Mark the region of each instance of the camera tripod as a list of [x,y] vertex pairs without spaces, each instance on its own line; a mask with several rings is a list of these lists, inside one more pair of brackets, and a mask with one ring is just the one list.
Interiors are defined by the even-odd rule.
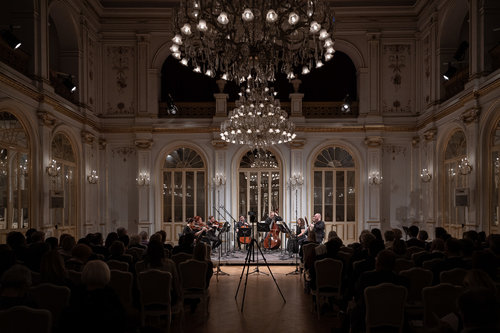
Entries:
[[[250,244],[249,244],[245,261],[240,277],[237,290],[235,296],[235,300],[237,298],[242,280],[246,267],[246,274],[244,288],[242,301],[241,308],[241,312],[243,312],[247,286],[251,256],[254,250],[255,245],[258,251],[262,257],[277,288],[285,304],[286,301],[282,292],[280,289],[278,284],[261,249],[257,241],[252,237]],[[257,257],[259,254],[257,252]]]

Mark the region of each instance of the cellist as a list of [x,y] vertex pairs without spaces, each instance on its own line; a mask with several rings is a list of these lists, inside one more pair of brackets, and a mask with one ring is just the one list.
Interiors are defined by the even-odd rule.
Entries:
[[239,219],[239,220],[236,225],[236,231],[237,238],[236,236],[238,246],[238,250],[241,250],[241,246],[240,237],[238,237],[238,233],[239,235],[240,228],[248,228],[249,226],[249,225],[244,216],[240,216]]

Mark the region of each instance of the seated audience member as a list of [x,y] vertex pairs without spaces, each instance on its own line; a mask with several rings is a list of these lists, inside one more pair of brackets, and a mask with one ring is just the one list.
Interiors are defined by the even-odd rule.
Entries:
[[131,248],[136,248],[145,249],[148,247],[141,244],[141,239],[139,235],[132,235],[130,238],[129,244],[128,246],[129,250]]
[[7,240],[6,238],[7,243],[13,251],[16,257],[16,260],[20,262],[24,262],[26,258],[27,252],[27,247],[26,240],[24,236],[21,232],[16,231],[12,231],[7,234]]
[[82,286],[74,291],[71,295],[69,308],[62,317],[61,323],[62,331],[67,332],[101,332],[105,333],[114,332],[125,332],[127,327],[126,323],[127,319],[125,310],[119,298],[113,290],[108,285],[110,278],[110,271],[106,263],[100,260],[92,260],[87,263],[83,269],[82,274]]
[[83,244],[77,244],[72,251],[72,257],[65,263],[66,269],[70,270],[74,270],[80,272],[84,269],[83,268],[91,256],[92,254],[92,250],[89,245]]
[[211,255],[207,254],[207,249],[206,245],[202,242],[198,242],[195,246],[194,248],[193,255],[193,259],[207,263],[206,282],[206,286],[208,289],[210,282],[211,278],[213,274],[213,264],[211,260],[210,261],[210,256]]
[[53,249],[57,250],[59,248],[58,239],[55,237],[49,237],[45,239],[45,243],[49,246],[49,250],[53,250]]
[[28,291],[32,283],[30,270],[25,266],[18,264],[16,264],[3,273],[0,279],[0,310],[4,310],[14,306],[22,305],[36,308],[37,306],[36,302],[29,296]]
[[165,230],[159,230],[157,233],[161,235],[161,241],[165,249],[169,250],[170,253],[174,247],[170,244],[166,243],[167,234]]
[[147,247],[148,243],[148,233],[145,231],[141,231],[139,234],[140,240],[141,238],[140,244],[146,247]]
[[183,252],[181,253],[193,254],[194,242],[195,238],[194,234],[190,233],[186,233],[188,234],[182,235],[179,239],[179,244],[173,248],[172,253],[172,255]]
[[16,258],[14,253],[10,247],[6,244],[0,244],[0,277],[2,276],[5,271],[6,271],[15,264],[16,264]]
[[425,247],[425,242],[422,241],[417,238],[418,235],[420,230],[419,230],[418,226],[414,225],[413,225],[408,228],[408,232],[410,239],[409,238],[406,242],[406,246],[409,247],[414,246],[419,247],[424,249]]
[[129,265],[129,269],[131,269],[133,265],[133,258],[130,254],[125,254],[125,247],[122,241],[117,240],[112,243],[112,244],[109,249],[109,251],[110,255],[108,256],[107,260],[115,260],[123,262],[125,262]]
[[387,249],[391,249],[394,241],[395,239],[395,234],[393,230],[391,229],[392,230],[387,230],[384,234],[385,244],[385,248]]
[[443,240],[439,238],[433,240],[430,244],[429,249],[430,252],[420,256],[418,258],[415,262],[415,266],[422,267],[423,262],[439,258],[444,258],[445,256],[444,249],[445,251],[445,244]]
[[117,230],[118,240],[122,241],[122,242],[126,248],[127,247],[129,243],[129,239],[130,241],[128,234],[127,229],[123,227],[118,227]]
[[406,258],[407,254],[406,252],[407,248],[406,242],[404,240],[400,239],[396,239],[393,243],[392,250],[397,257],[400,258]]
[[104,245],[103,244],[103,237],[102,233],[98,232],[87,235],[87,243],[91,248],[93,253],[97,255],[102,259],[108,256],[109,255],[108,248]]
[[42,256],[50,249],[48,244],[45,243],[45,233],[38,231],[34,231],[31,236],[31,243],[28,247],[26,252],[25,265],[31,270],[36,272],[40,272],[40,265]]
[[436,227],[435,230],[435,239],[439,238],[445,241],[449,238],[451,237],[444,228],[440,227]]
[[72,251],[73,249],[76,245],[76,241],[74,237],[68,234],[64,234],[67,236],[63,237],[61,235],[61,242],[60,240],[61,246],[59,252],[65,261],[69,260],[72,256]]
[[371,233],[374,235],[377,240],[382,241],[383,241],[381,230],[377,228],[373,228],[372,230],[371,228]]
[[26,231],[25,236],[26,240],[26,244],[29,245],[33,242],[32,239],[32,235],[38,230],[35,228],[30,228]]
[[110,232],[107,236],[104,245],[106,252],[105,257],[109,255],[109,249],[113,243],[119,239],[118,236],[119,235],[115,232]]
[[394,228],[392,229],[394,233],[394,238],[395,240],[400,239],[402,239],[403,235],[401,229],[397,228]]
[[462,268],[466,269],[471,268],[471,265],[466,262],[463,258],[461,254],[461,244],[459,240],[454,238],[449,238],[445,243],[445,256],[444,261],[437,264],[433,267],[434,279],[434,284],[439,283],[439,277],[441,272],[450,270],[456,268]]
[[64,286],[73,287],[70,280],[68,278],[68,274],[62,257],[57,250],[51,250],[44,254],[42,258],[40,270],[40,276],[41,282],[46,283],[51,283],[57,285]]

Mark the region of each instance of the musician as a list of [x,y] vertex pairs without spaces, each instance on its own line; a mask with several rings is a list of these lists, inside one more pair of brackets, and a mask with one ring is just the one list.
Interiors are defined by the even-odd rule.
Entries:
[[208,220],[207,225],[208,230],[206,234],[206,238],[212,245],[212,250],[214,250],[221,244],[221,240],[216,236],[216,231],[218,230],[219,226],[219,225],[214,216],[209,216]]
[[[273,224],[279,221],[283,221],[282,217],[277,214],[278,210],[274,211],[270,211],[268,216],[265,221],[266,225],[272,230],[273,226]],[[268,236],[269,232],[265,234],[263,239],[265,240]]]
[[249,225],[246,220],[244,216],[240,216],[239,219],[239,220],[236,225],[236,231],[237,238],[236,236],[238,246],[238,250],[241,250],[241,246],[240,237],[238,237],[238,234],[240,230],[240,228],[244,226],[249,227]]
[[298,243],[301,246],[304,241],[305,241],[306,237],[306,231],[305,222],[303,218],[298,218],[296,226],[296,232]]
[[184,228],[183,231],[183,235],[189,234],[193,234],[195,238],[201,237],[201,235],[207,231],[207,228],[200,225],[197,225],[195,218],[190,218],[187,220],[187,224]]
[[321,244],[324,238],[325,234],[325,222],[321,220],[321,215],[320,213],[316,213],[313,218],[312,224],[309,227],[306,232],[307,235],[310,231],[311,232],[315,233],[315,239],[317,243]]

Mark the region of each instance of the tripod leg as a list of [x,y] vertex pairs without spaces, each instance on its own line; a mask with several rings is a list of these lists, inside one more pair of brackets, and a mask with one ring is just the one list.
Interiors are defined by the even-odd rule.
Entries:
[[286,301],[282,292],[272,272],[268,263],[267,262],[266,258],[265,258],[261,249],[259,245],[257,243],[257,247],[260,252],[265,263],[269,271],[270,275],[271,275],[276,286],[284,302],[285,304],[286,302]]
[[242,279],[244,274],[245,268],[247,268],[247,277],[248,275],[248,269],[250,261],[250,248],[254,246],[251,243],[249,246],[249,251],[248,249],[247,253],[241,274],[237,289],[235,296],[235,300],[236,299],[239,292],[240,287]]
[[241,307],[241,312],[243,312],[245,299],[246,295],[247,286],[249,271],[249,265],[248,263],[247,268],[245,282],[243,295]]

